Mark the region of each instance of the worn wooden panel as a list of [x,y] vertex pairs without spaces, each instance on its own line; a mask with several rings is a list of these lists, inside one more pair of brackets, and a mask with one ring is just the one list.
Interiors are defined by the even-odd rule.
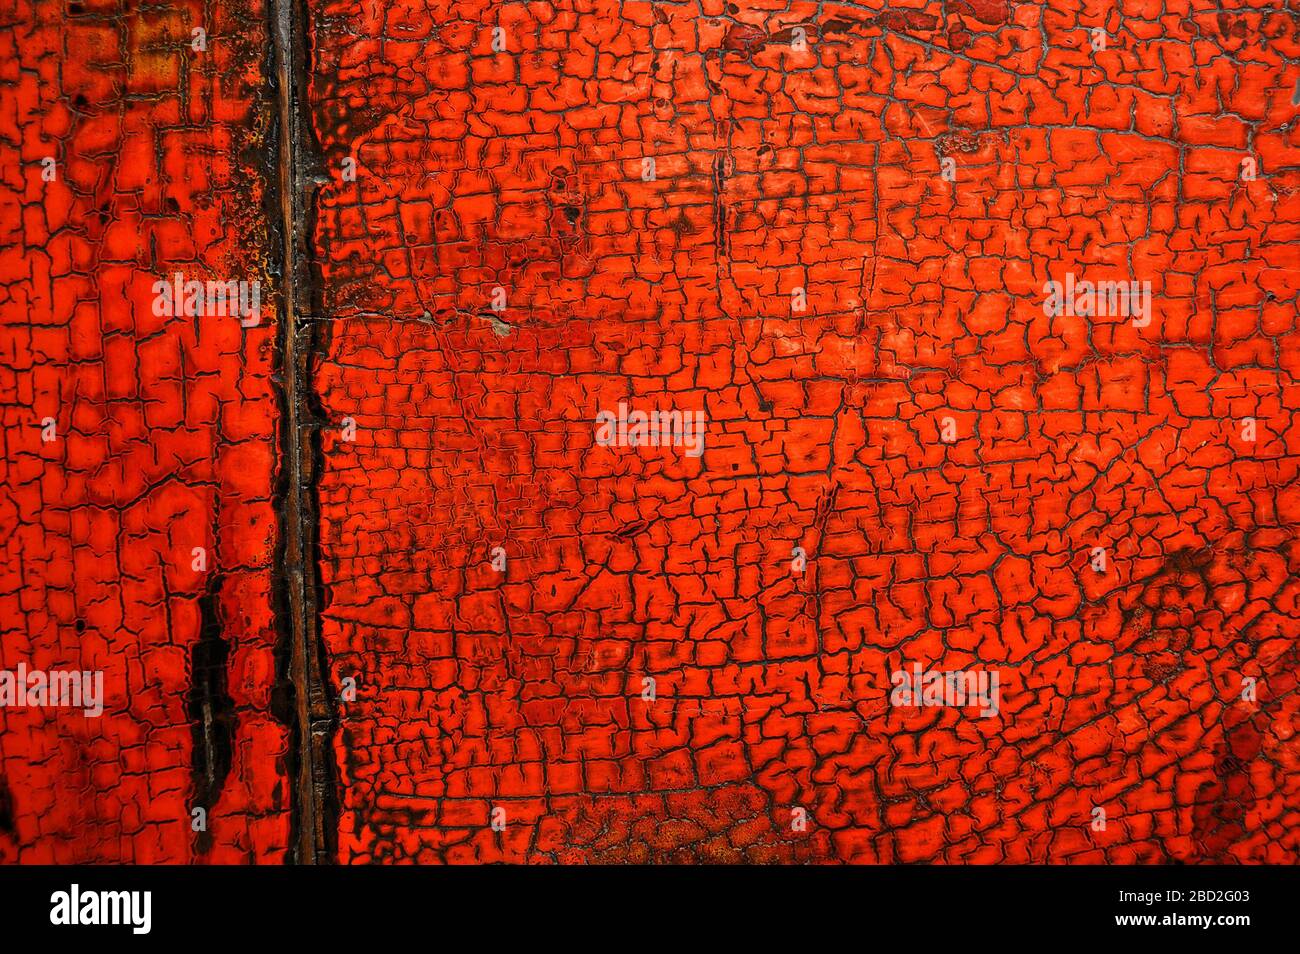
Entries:
[[[1294,14],[1270,6],[939,3],[384,2],[314,0],[302,6],[18,2],[0,20],[0,384],[5,447],[0,504],[0,669],[103,671],[105,713],[0,704],[0,861],[646,862],[1295,862],[1300,838],[1296,722],[1297,554],[1298,28]],[[260,314],[159,314],[155,280],[259,281]],[[628,439],[649,412],[677,415],[653,445]]]
[[[276,316],[271,285],[266,167],[270,152],[268,13],[257,3],[18,2],[0,13],[0,336],[0,395],[4,448],[0,477],[0,669],[102,671],[103,714],[89,719],[78,708],[0,707],[0,860],[27,862],[243,862],[283,860],[289,839],[288,732],[271,713],[276,674],[273,576],[276,544],[277,399],[272,384]],[[263,310],[255,327],[249,315],[197,314],[155,309],[154,281],[179,274],[187,281],[230,280],[259,283]],[[194,808],[206,809],[206,831],[194,831]]]
[[[1296,859],[1297,435],[1295,17],[1275,9],[1224,11],[1214,5],[896,4],[399,3],[312,2],[312,111],[327,176],[314,209],[324,342],[316,383],[327,426],[320,479],[323,633],[336,687],[357,686],[340,710],[340,861],[1284,861]],[[596,421],[623,402],[632,410],[705,413],[704,448],[601,446]],[[997,673],[999,711],[893,705],[896,671]],[[1140,314],[1046,314],[1046,282],[1100,280],[1149,283],[1153,304]]]

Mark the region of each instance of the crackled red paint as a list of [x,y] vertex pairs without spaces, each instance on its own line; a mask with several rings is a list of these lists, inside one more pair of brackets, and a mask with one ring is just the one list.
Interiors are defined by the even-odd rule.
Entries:
[[[1300,603],[1297,291],[1300,287],[1300,28],[1291,13],[1194,3],[1012,4],[996,0],[835,3],[310,2],[310,117],[327,182],[309,195],[317,344],[311,413],[324,412],[319,490],[320,629],[337,707],[337,861],[1288,862],[1300,860],[1300,768],[1295,734]],[[155,270],[268,276],[265,11],[251,7],[216,26],[207,60],[186,51],[201,6],[136,14],[91,3],[61,11],[23,7],[2,61],[0,381],[5,428],[0,663],[103,667],[111,687],[105,719],[0,708],[0,860],[282,860],[291,834],[290,727],[273,717],[277,413],[271,377],[275,328],[152,318],[148,288]],[[196,651],[223,638],[232,746],[204,840],[189,829],[207,746],[195,733]],[[998,672],[1000,711],[891,706],[891,672],[913,668]],[[1045,314],[1044,283],[1067,277],[1152,283],[1153,320]],[[705,412],[705,448],[599,446],[594,421],[619,407]],[[188,570],[191,546],[212,551],[207,577]],[[59,159],[58,183],[40,181],[45,149]],[[43,444],[39,421],[50,415],[61,439]]]
[[[1297,371],[1296,20],[1279,12],[1218,13],[1212,5],[1126,3],[1121,10],[1063,4],[560,3],[367,6],[313,2],[315,128],[334,179],[321,193],[316,240],[330,342],[316,380],[329,417],[357,421],[355,442],[328,431],[321,491],[325,634],[336,680],[356,678],[359,699],[342,707],[341,861],[1296,861],[1300,830],[1296,743]],[[1066,274],[1152,281],[1155,322],[1044,316],[1042,286]],[[706,451],[596,446],[595,415],[620,403],[707,412]],[[998,669],[1003,711],[891,708],[889,673],[917,664],[939,670]],[[1257,703],[1241,701],[1244,676],[1258,680]],[[1089,566],[1094,545],[1110,553],[1105,573]],[[1258,419],[1257,442],[1240,440],[1244,417]],[[791,571],[794,546],[809,555],[803,575]],[[1106,50],[1092,50],[1091,27],[1107,29]],[[807,312],[792,312],[793,288],[806,289]],[[956,442],[941,441],[942,418],[954,418]]]
[[[272,389],[273,307],[256,328],[241,328],[237,318],[157,316],[152,285],[163,276],[266,281],[262,174],[249,157],[264,148],[265,13],[257,3],[214,6],[169,0],[136,10],[101,0],[56,4],[21,1],[6,13],[0,44],[0,398],[4,440],[0,500],[0,669],[103,670],[105,710],[100,719],[57,708],[0,708],[0,862],[280,861],[289,841],[289,798],[282,767],[289,734],[269,714],[275,677],[271,574],[276,518],[271,499],[276,452],[276,400]],[[206,611],[212,631],[229,646],[223,667],[231,754],[225,771],[211,758],[212,782],[195,750],[195,655]],[[194,807],[207,807],[207,832],[194,831]],[[206,570],[196,573],[194,547],[206,550]],[[206,30],[205,51],[194,50],[195,27]],[[53,441],[41,440],[46,417],[54,419]],[[54,160],[53,182],[43,176],[46,156]]]

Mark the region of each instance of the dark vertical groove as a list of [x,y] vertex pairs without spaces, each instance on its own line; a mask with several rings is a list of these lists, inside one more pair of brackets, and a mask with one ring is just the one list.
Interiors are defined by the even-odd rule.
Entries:
[[281,522],[281,552],[275,581],[281,640],[277,655],[276,717],[290,728],[291,748],[286,768],[292,793],[290,863],[312,864],[334,861],[337,835],[338,797],[333,751],[336,718],[319,626],[321,584],[317,540],[319,513],[316,483],[321,463],[318,405],[312,396],[312,359],[320,345],[314,308],[318,304],[311,253],[311,209],[319,162],[307,109],[307,16],[305,5],[288,0],[273,0],[271,10],[276,114],[274,206],[272,216],[281,238],[282,309],[277,330],[282,423],[281,463],[277,497]]
[[11,791],[4,776],[0,774],[0,833],[13,834],[15,830],[15,814],[14,799]]
[[[199,603],[201,625],[198,641],[192,646],[190,659],[191,687],[187,702],[187,715],[191,723],[192,744],[191,754],[193,805],[210,814],[219,797],[231,767],[235,719],[234,704],[228,690],[227,664],[230,646],[225,637],[218,603],[223,577],[221,573],[212,573]],[[195,852],[204,855],[212,846],[211,832],[205,827],[195,835]]]

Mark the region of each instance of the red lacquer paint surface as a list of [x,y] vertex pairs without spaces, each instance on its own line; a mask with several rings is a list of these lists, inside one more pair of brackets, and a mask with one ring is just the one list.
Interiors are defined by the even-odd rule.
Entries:
[[[316,383],[331,420],[355,419],[356,441],[327,436],[321,494],[325,635],[336,681],[357,679],[336,745],[342,776],[341,861],[1283,861],[1297,858],[1296,695],[1297,347],[1296,26],[1289,17],[1140,3],[1076,14],[1070,5],[489,4],[363,6],[315,4],[315,126],[334,179],[322,192],[315,243],[331,340]],[[1002,712],[890,707],[890,672],[917,664],[936,670],[998,669]],[[1067,274],[1152,282],[1154,322],[1044,316],[1042,286]],[[598,447],[592,421],[617,405],[707,412],[706,449]],[[1108,28],[1107,50],[1092,51],[1090,26]],[[1240,700],[1244,676],[1258,680],[1257,703]],[[1243,417],[1258,419],[1257,441],[1240,441]],[[1092,547],[1108,549],[1106,572],[1090,569]],[[1239,178],[1246,155],[1262,170],[1253,182]],[[807,551],[806,572],[792,573],[793,547]]]
[[[165,2],[138,9],[102,2],[58,4],[21,1],[0,16],[0,380],[4,450],[0,490],[0,669],[103,671],[103,714],[96,719],[70,708],[0,708],[0,860],[13,862],[228,862],[283,859],[289,836],[288,792],[282,764],[289,736],[269,713],[275,680],[272,571],[275,543],[276,398],[272,385],[275,309],[265,306],[258,327],[243,328],[236,317],[157,315],[153,284],[179,272],[189,280],[267,281],[264,188],[266,27],[260,6]],[[194,808],[206,810],[206,831],[195,831]],[[211,732],[195,734],[207,702]]]
[[[312,0],[305,110],[323,184],[308,195],[314,343],[309,417],[321,423],[316,485],[319,633],[338,724],[328,749],[339,782],[327,816],[337,862],[1295,862],[1300,855],[1296,677],[1300,653],[1300,436],[1297,432],[1300,28],[1289,14],[1194,5],[939,4],[358,3]],[[151,286],[159,275],[260,279],[270,296],[277,245],[268,177],[274,165],[266,11],[217,13],[204,53],[190,47],[206,8],[180,4],[138,14],[91,4],[18,9],[16,35],[0,35],[6,84],[0,90],[0,411],[4,416],[0,667],[103,669],[107,711],[98,721],[65,710],[0,709],[0,861],[283,861],[292,837],[294,727],[272,701],[285,622],[277,555],[281,461],[274,306],[250,329],[231,318],[155,316]],[[703,449],[601,445],[596,416],[620,408],[703,413]],[[892,705],[891,674],[913,670],[997,673],[998,708]],[[1151,283],[1150,318],[1045,313],[1044,284],[1068,279]]]

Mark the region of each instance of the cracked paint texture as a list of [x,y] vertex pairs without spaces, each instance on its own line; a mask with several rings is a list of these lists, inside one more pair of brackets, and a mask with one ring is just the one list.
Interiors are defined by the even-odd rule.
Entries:
[[[314,156],[299,156],[310,287],[296,290],[318,332],[302,418],[317,437],[319,636],[337,712],[336,862],[1272,862],[1300,860],[1300,754],[1295,736],[1300,596],[1297,290],[1300,286],[1300,17],[1268,3],[1015,4],[993,0],[838,3],[465,2],[309,0],[306,111]],[[269,303],[277,258],[269,14],[262,4],[15,1],[0,18],[0,416],[0,668],[102,669],[106,713],[0,707],[0,862],[283,862],[293,839],[294,727],[285,695],[285,583],[276,559],[283,484],[274,305],[249,329],[228,317],[156,317],[150,287],[159,276],[261,279]],[[890,672],[911,667],[1000,673],[1000,712],[891,706]],[[619,405],[706,414],[705,451],[598,446],[593,422]],[[1153,321],[1045,314],[1043,284],[1067,276],[1152,283]],[[193,807],[207,807],[208,831],[192,831]]]
[[[274,309],[266,305],[260,326],[242,329],[237,318],[156,316],[152,283],[180,271],[190,279],[268,280],[262,155],[267,149],[264,64],[268,55],[266,13],[258,4],[157,3],[142,7],[104,0],[64,3],[16,1],[0,12],[0,406],[4,451],[0,472],[0,669],[102,670],[104,715],[90,719],[74,708],[0,708],[0,861],[31,863],[143,863],[276,861],[284,857],[290,830],[282,765],[288,734],[270,714],[275,677],[272,576],[276,516],[272,505],[277,414],[272,382]],[[194,831],[195,807],[207,810],[206,831]],[[56,160],[54,182],[41,177],[46,155]],[[195,27],[206,30],[206,50],[193,50]],[[206,569],[196,573],[194,547],[206,550]],[[42,440],[44,418],[55,421],[55,440]]]
[[[335,684],[358,687],[339,712],[339,861],[1294,862],[1300,854],[1300,778],[1297,774],[1297,387],[1297,16],[1270,5],[918,3],[391,2],[312,0],[312,108],[328,179],[317,195],[314,245],[326,342],[315,375],[325,422],[320,494],[323,635]],[[705,453],[596,446],[593,419],[618,405],[707,412]],[[890,671],[912,667],[998,670],[1002,712],[890,707]],[[1043,284],[1066,275],[1152,282],[1154,322],[1044,315]],[[1090,568],[1092,547],[1108,550],[1105,572]],[[807,550],[807,570],[792,573],[793,547]]]

